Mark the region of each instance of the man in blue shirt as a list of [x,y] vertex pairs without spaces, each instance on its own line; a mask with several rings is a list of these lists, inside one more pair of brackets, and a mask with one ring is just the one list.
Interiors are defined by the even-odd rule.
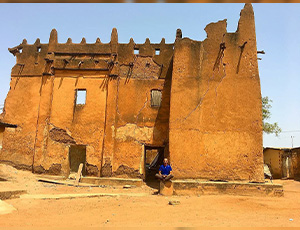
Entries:
[[157,176],[155,177],[161,180],[166,181],[171,180],[169,179],[173,178],[172,172],[172,168],[171,167],[168,163],[168,159],[166,158],[165,157],[163,161],[163,165],[161,165],[159,169],[159,173],[158,173],[154,176]]

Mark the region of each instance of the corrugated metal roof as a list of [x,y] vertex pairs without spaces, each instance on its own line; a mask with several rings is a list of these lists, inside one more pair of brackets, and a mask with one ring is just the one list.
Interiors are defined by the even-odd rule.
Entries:
[[264,147],[264,150],[268,149],[279,150],[290,150],[299,149],[300,147],[287,148],[281,147]]

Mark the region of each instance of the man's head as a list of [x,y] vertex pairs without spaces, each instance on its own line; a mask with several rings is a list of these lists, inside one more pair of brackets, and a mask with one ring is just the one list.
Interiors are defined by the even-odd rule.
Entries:
[[164,158],[163,162],[164,166],[167,166],[168,164],[168,159],[166,158]]

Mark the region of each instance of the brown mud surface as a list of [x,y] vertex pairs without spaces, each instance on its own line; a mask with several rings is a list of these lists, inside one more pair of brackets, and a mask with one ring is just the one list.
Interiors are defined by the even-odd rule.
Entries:
[[[283,183],[285,192],[284,197],[266,197],[219,195],[191,196],[179,196],[167,197],[156,195],[156,190],[146,186],[129,188],[125,189],[121,186],[93,187],[77,187],[38,182],[36,178],[41,175],[34,175],[30,172],[18,170],[6,165],[0,165],[0,177],[9,181],[0,181],[0,189],[26,189],[29,194],[75,194],[102,193],[117,194],[121,196],[113,197],[108,196],[92,198],[52,199],[44,199],[19,198],[6,200],[4,201],[17,209],[11,213],[0,215],[0,227],[19,227],[36,228],[59,227],[64,228],[81,227],[122,227],[127,226],[148,227],[152,226],[179,227],[207,226],[220,227],[293,227],[300,226],[300,182],[289,180],[277,180],[273,183]],[[169,205],[170,200],[180,201],[179,205]],[[142,196],[125,196],[121,194],[142,194]]]

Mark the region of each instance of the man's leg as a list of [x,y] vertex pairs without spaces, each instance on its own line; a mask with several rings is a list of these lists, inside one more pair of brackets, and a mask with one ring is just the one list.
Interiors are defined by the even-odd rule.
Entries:
[[156,176],[155,177],[161,180],[165,179],[163,177],[163,176],[158,173],[154,175]]
[[170,174],[164,179],[167,181],[173,178],[174,176],[171,174]]

